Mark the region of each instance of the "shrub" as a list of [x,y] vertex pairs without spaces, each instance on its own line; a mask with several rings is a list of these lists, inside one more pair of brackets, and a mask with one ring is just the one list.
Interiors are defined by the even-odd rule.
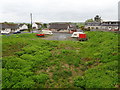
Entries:
[[86,81],[85,83],[84,77],[80,76],[78,76],[74,78],[74,86],[78,87],[85,88]]
[[10,69],[20,69],[24,70],[22,69],[26,70],[24,69],[28,70],[32,68],[31,65],[32,64],[22,59],[18,58],[14,56],[15,57],[10,56],[10,57],[3,58],[3,68]]
[[21,56],[19,57],[25,60],[31,61],[35,61],[37,59],[32,55],[28,54],[24,54]]
[[115,70],[117,70],[117,61],[115,61],[102,65],[100,65],[94,68],[90,69],[89,69],[86,71],[84,76],[83,77],[79,77],[76,79],[75,80],[74,85],[78,87],[91,88],[115,88],[115,85],[119,84],[118,83],[118,76],[117,72],[119,72]]
[[[50,41],[41,39],[37,37],[36,37],[34,33],[13,35],[7,36],[2,36],[3,38],[2,47],[3,45],[2,53],[3,51],[2,65],[3,75],[2,80],[3,84],[2,88],[38,88],[43,87],[41,88],[52,87],[65,87],[63,88],[70,87],[78,87],[83,89],[88,88],[114,88],[117,84],[118,86],[118,62],[117,62],[119,54],[118,51],[119,46],[118,45],[118,34],[109,32],[103,32],[96,31],[92,32],[84,32],[87,34],[88,40],[83,42],[77,41]],[[67,68],[61,68],[61,63],[65,63],[74,66],[69,68],[65,66]],[[80,68],[83,72],[83,76],[77,76],[82,74],[79,70]],[[71,69],[77,72],[74,73],[76,74],[72,74]],[[48,74],[49,74],[53,78],[49,78]],[[75,77],[74,81],[74,85],[72,77]],[[94,66],[90,67],[87,66],[92,65],[93,64]],[[49,73],[47,74],[44,74],[40,72]],[[96,65],[95,67],[94,61]]]
[[21,82],[19,82],[12,86],[14,87],[11,88],[34,88],[35,84],[35,82],[30,78],[26,78]]
[[27,54],[32,54],[39,50],[38,47],[39,46],[27,46],[21,49]]
[[2,79],[2,87],[5,88],[28,88],[33,87],[35,83],[33,81],[30,77],[33,73],[31,73],[27,71],[29,74],[28,73],[26,77],[25,73],[27,73],[22,71],[23,70],[20,70],[16,69],[18,70],[12,69],[10,69],[6,70],[8,69],[4,69],[2,70],[4,77]]
[[36,82],[45,84],[45,83],[49,78],[50,77],[46,74],[38,74],[40,75],[35,75],[33,76],[33,80]]
[[15,52],[15,55],[19,56],[19,57],[24,54],[26,53],[23,51],[18,51],[20,52]]
[[53,74],[53,78],[54,80],[58,80],[60,78],[65,78],[63,79],[70,77],[68,76],[72,76],[72,72],[71,71],[67,71],[65,70],[60,72],[58,71],[54,72]]

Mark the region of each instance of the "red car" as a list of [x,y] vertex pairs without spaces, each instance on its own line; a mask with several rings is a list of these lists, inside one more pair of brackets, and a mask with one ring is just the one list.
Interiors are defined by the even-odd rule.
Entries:
[[36,34],[36,36],[40,37],[44,37],[46,35],[44,34]]

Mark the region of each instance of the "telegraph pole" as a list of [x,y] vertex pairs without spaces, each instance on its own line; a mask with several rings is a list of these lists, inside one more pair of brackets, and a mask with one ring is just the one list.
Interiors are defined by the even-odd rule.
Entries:
[[31,23],[31,28],[33,34],[32,23],[32,13],[30,13]]

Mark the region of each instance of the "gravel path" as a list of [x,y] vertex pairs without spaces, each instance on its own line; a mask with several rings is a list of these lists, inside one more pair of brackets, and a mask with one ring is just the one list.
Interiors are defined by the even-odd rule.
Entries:
[[49,36],[48,36],[42,39],[49,40],[66,40],[77,41],[77,39],[75,38],[71,38],[71,35],[73,34],[65,33],[53,33],[53,35]]

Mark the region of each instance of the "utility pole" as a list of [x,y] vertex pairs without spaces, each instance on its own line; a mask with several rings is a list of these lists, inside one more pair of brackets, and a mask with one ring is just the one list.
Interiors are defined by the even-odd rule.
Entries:
[[118,3],[118,31],[120,31],[120,0]]
[[32,13],[30,13],[31,23],[31,28],[33,34],[32,23]]

